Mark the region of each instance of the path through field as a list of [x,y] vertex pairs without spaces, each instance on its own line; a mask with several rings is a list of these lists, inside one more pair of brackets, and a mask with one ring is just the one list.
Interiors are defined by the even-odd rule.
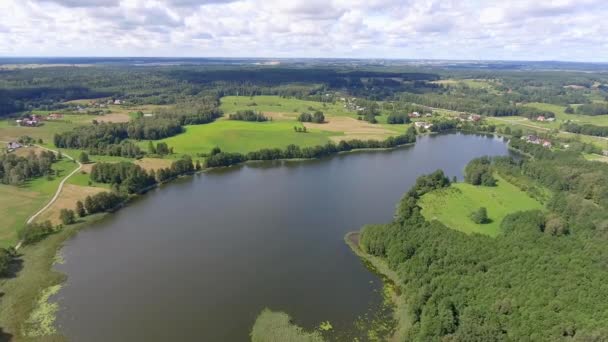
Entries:
[[[82,164],[78,161],[68,155],[63,155],[68,159],[76,161],[78,163],[78,167],[70,173],[65,177],[61,181],[56,192],[50,201],[41,209],[37,212],[32,215],[26,222],[28,224],[32,223],[36,217],[37,217],[43,212],[47,209],[56,201],[60,194],[66,181],[73,175],[77,172],[82,168]],[[38,147],[58,154],[60,152],[38,145],[34,145]]]

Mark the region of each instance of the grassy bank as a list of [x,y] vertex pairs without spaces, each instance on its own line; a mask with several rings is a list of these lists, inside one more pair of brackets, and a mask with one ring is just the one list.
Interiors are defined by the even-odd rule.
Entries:
[[83,227],[102,218],[103,214],[88,217],[76,225],[68,226],[58,232],[35,244],[22,247],[18,252],[18,256],[11,266],[9,277],[0,279],[1,296],[0,325],[2,332],[0,336],[0,341],[8,340],[15,341],[63,341],[64,339],[55,329],[54,323],[57,304],[47,302],[50,296],[57,291],[67,277],[63,274],[53,270],[53,265],[57,260],[57,252],[66,240]]
[[[366,265],[371,271],[377,273],[382,277],[384,285],[383,292],[386,300],[389,300],[393,308],[393,317],[395,322],[395,326],[390,327],[389,341],[404,341],[407,332],[411,325],[410,319],[407,310],[406,298],[402,294],[399,285],[399,279],[397,273],[389,268],[387,263],[382,259],[363,252],[359,246],[360,231],[350,232],[345,235],[345,242],[351,249]],[[375,333],[373,326],[368,332],[370,339],[374,340]],[[386,329],[386,326],[379,327],[379,329]]]
[[62,179],[77,167],[77,164],[66,158],[53,164],[52,168],[57,174],[47,179],[47,177],[40,177],[27,182],[21,186],[17,186],[0,184],[0,247],[14,246],[17,242],[17,235],[19,230],[23,227],[30,216],[45,205],[54,195]]
[[321,342],[325,341],[318,331],[308,332],[305,331],[300,327],[292,323],[291,317],[287,314],[282,312],[274,312],[268,309],[264,309],[256,319],[250,335],[251,335],[251,342]]

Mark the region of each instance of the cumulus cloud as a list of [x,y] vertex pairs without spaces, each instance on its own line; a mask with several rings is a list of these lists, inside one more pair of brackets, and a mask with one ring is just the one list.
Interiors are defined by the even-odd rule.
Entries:
[[604,0],[557,0],[551,1],[503,0],[323,0],[14,0],[0,0],[0,55],[56,55],[229,56],[332,57],[439,58],[468,59],[552,59],[605,61],[608,48],[608,2]]
[[120,5],[120,0],[40,0],[40,2],[46,2],[55,3],[67,7],[112,7]]

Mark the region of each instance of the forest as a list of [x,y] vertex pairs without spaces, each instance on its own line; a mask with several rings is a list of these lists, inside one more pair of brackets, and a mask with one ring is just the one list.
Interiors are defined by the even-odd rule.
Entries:
[[14,155],[16,154],[6,154],[0,155],[0,180],[3,184],[20,185],[29,180],[43,176],[50,175],[54,172],[51,167],[53,163],[57,161],[57,157],[53,152],[43,151],[38,155],[32,153],[25,157]]
[[425,220],[417,203],[421,196],[436,189],[449,186],[449,181],[440,170],[428,176],[420,177],[399,203],[393,222],[383,225],[369,225],[362,229],[361,247],[368,253],[384,258],[399,275],[413,325],[407,332],[407,339],[425,341],[510,341],[514,340],[553,341],[568,338],[583,341],[599,341],[608,339],[608,300],[608,273],[604,267],[608,262],[608,253],[605,248],[608,216],[608,171],[602,164],[590,162],[571,152],[554,152],[516,139],[511,142],[535,157],[516,160],[511,157],[483,158],[473,161],[466,169],[465,180],[477,183],[488,171],[538,184],[551,190],[553,195],[547,206],[548,211],[527,211],[510,214],[502,222],[500,235],[495,238],[477,234],[467,235],[448,228],[439,222]]

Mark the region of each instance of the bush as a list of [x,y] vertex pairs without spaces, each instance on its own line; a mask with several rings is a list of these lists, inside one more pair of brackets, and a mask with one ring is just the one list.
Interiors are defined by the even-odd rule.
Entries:
[[75,213],[73,210],[67,209],[61,209],[60,212],[60,219],[64,225],[69,225],[75,223]]
[[470,217],[472,221],[478,224],[485,224],[490,222],[490,221],[487,214],[487,209],[484,207],[480,207],[479,209],[475,211],[470,214]]
[[50,221],[46,221],[42,223],[34,223],[26,225],[21,231],[19,231],[18,237],[22,240],[24,244],[31,244],[39,241],[43,239],[47,236],[51,234],[55,231]]

